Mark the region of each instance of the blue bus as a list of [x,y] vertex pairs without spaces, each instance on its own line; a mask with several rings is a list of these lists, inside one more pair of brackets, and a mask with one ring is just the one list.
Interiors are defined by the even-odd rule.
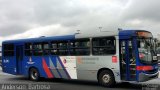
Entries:
[[2,68],[3,72],[15,75],[23,75],[28,77],[34,81],[39,81],[40,77],[49,78],[53,78],[76,79],[85,80],[98,81],[102,86],[113,87],[116,83],[125,82],[139,82],[146,81],[151,79],[158,78],[158,64],[157,55],[154,46],[153,36],[152,36],[151,32],[143,30],[122,30],[115,32],[103,32],[86,34],[79,34],[59,36],[46,37],[32,38],[27,39],[11,40],[3,41],[2,46]]

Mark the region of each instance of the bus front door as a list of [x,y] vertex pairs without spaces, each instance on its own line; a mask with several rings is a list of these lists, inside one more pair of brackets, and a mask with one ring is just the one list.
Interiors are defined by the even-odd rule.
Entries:
[[135,53],[133,45],[133,41],[131,40],[120,40],[120,66],[121,76],[121,80],[130,81],[136,81],[136,62]]
[[21,74],[22,72],[22,67],[23,53],[23,46],[22,45],[18,45],[17,47],[16,45],[16,60],[17,64],[16,62],[16,68],[17,74]]

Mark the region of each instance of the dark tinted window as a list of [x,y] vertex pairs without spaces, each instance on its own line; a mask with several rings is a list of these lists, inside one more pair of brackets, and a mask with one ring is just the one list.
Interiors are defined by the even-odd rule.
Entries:
[[43,55],[42,43],[34,43],[33,46],[33,53],[35,56],[39,56]]
[[53,41],[55,42],[51,42],[51,54],[54,55],[69,55],[68,42],[69,41],[57,41],[59,42]]
[[101,38],[93,38],[92,43],[93,48],[92,46],[93,55],[102,55],[115,54],[116,52],[116,46],[115,48],[116,44],[115,39],[114,37],[103,37]]
[[4,56],[14,56],[14,44],[5,44],[3,45],[4,49]]
[[70,41],[54,41],[47,43],[49,42],[32,43],[34,44],[28,43],[26,43],[25,46],[25,55],[28,56],[34,55],[35,56],[48,55],[52,54],[50,55],[59,55],[63,56],[70,55],[89,55],[90,53],[90,40],[88,39],[78,39],[80,40]]
[[32,44],[30,43],[26,43],[25,46],[25,56],[31,56],[32,54],[32,49],[33,51]]
[[68,48],[68,42],[62,41],[64,42],[58,42],[58,54],[61,55],[69,55]]
[[70,52],[71,55],[78,55],[76,56],[81,55],[90,55],[90,40],[88,39],[78,39],[80,40],[71,41],[69,42]]
[[34,55],[37,56],[45,55],[49,55],[50,51],[49,44],[48,42],[43,42],[41,43],[33,43],[35,44],[30,43],[26,43],[25,46],[25,55],[28,56]]
[[56,42],[51,42],[51,49],[50,47],[51,51],[51,54],[54,55],[58,55],[58,43]]
[[44,42],[43,44],[42,42],[43,54],[44,55],[49,55],[50,54],[50,50],[49,43],[48,42]]

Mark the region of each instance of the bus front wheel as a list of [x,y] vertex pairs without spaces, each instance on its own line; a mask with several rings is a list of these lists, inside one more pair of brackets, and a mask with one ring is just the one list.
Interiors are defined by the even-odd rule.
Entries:
[[34,81],[38,81],[40,79],[40,75],[37,69],[35,68],[31,68],[29,72],[29,76],[30,80]]
[[113,87],[115,84],[115,80],[114,75],[111,71],[107,70],[103,70],[102,73],[101,71],[98,77],[98,81],[100,84],[101,85],[107,87]]

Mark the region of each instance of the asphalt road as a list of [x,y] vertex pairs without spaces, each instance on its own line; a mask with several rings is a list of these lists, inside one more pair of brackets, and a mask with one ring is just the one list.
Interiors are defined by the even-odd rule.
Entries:
[[[143,85],[146,84],[152,83],[154,82],[156,84],[160,84],[160,79],[154,80],[139,84],[123,83],[118,84],[113,88],[108,88],[100,86],[97,82],[86,81],[78,80],[72,80],[56,79],[44,79],[44,78],[42,79],[38,82],[31,81],[29,80],[25,77],[21,76],[17,76],[6,74],[0,71],[0,90],[11,90],[10,88],[4,87],[4,85],[11,85],[9,86],[14,85],[12,86],[17,85],[27,85],[25,86],[32,85],[49,85],[49,88],[45,89],[52,90],[142,90]],[[34,88],[29,88],[31,90],[31,89],[38,90],[43,90],[40,88],[36,88],[32,87]],[[18,88],[14,89],[12,87],[12,90],[15,90]],[[22,88],[22,90],[26,90],[24,89]],[[28,87],[26,88],[28,89]],[[155,88],[154,90],[156,90]]]

